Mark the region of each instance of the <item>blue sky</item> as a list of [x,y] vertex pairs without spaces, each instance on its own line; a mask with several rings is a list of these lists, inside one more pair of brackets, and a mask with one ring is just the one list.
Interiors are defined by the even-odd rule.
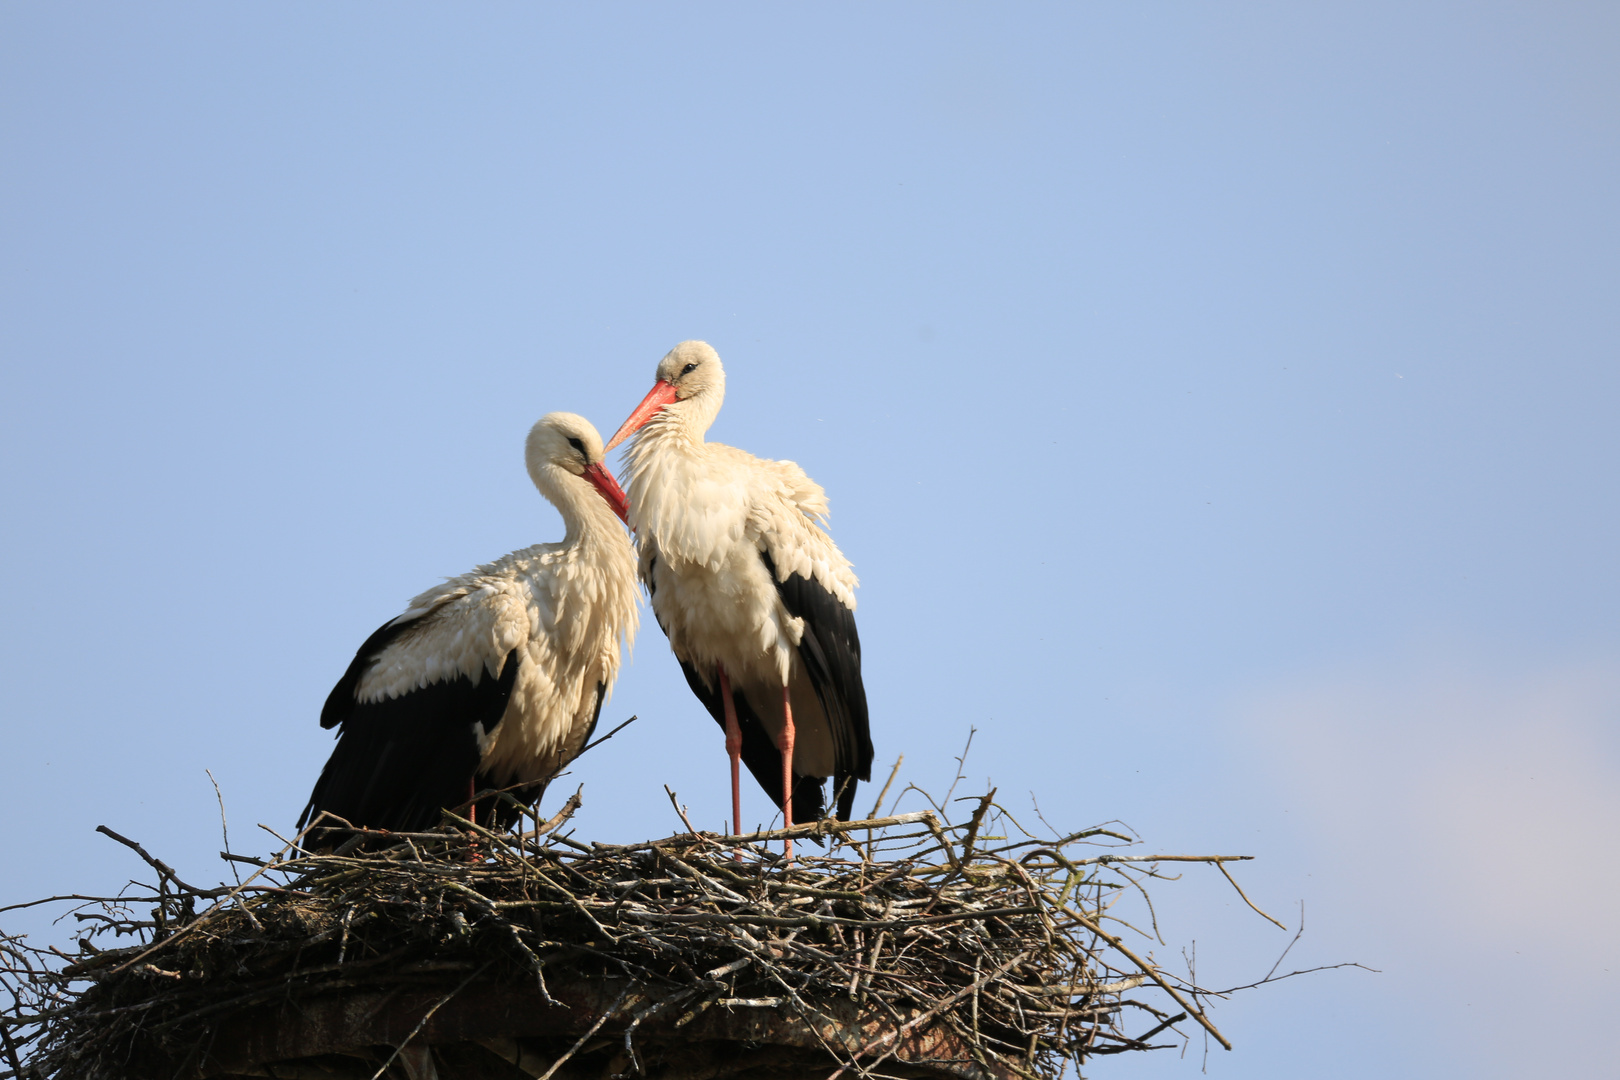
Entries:
[[[236,848],[261,849],[292,822],[331,744],[315,716],[357,643],[424,586],[561,530],[522,470],[523,434],[544,411],[577,410],[609,432],[642,396],[660,355],[682,338],[708,339],[727,361],[730,395],[712,437],[803,465],[831,494],[834,534],[862,576],[859,613],[879,763],[906,754],[905,780],[943,789],[971,725],[970,776],[1068,826],[1123,819],[1159,851],[1245,852],[1249,895],[1307,933],[1289,963],[1368,963],[1238,996],[1216,1014],[1238,1049],[1209,1058],[1212,1076],[1598,1075],[1614,1066],[1603,1006],[1620,988],[1612,897],[1620,882],[1620,524],[1613,477],[1620,454],[1620,15],[1603,4],[556,6],[10,5],[0,15],[0,548],[12,585],[0,642],[0,802],[9,817],[0,901],[113,887],[137,869],[94,826],[134,835],[193,878],[223,871],[210,768],[223,787]],[[604,719],[642,718],[578,765],[589,835],[638,839],[674,828],[663,783],[715,827],[727,801],[721,743],[650,620]],[[1169,958],[1196,939],[1201,982],[1234,986],[1262,975],[1290,936],[1249,915],[1223,885],[1196,871],[1156,893]],[[1097,1063],[1094,1076],[1190,1076],[1202,1062],[1197,1040],[1187,1053]]]

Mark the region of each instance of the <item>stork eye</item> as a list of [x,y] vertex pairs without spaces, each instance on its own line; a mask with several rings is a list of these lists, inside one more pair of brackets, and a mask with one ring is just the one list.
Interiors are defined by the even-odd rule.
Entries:
[[690,373],[695,370],[698,365],[698,363],[689,363],[684,366],[680,374],[683,376]]
[[577,437],[570,437],[567,441],[573,448],[583,454],[585,453],[585,447],[581,440]]

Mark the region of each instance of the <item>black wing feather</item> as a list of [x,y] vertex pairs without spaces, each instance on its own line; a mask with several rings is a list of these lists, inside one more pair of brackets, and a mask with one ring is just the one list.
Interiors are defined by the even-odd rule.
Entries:
[[393,641],[407,630],[417,627],[417,620],[391,620],[372,633],[358,649],[348,668],[329,694],[322,708],[320,723],[323,730],[336,726],[351,714],[356,705],[355,694],[360,681],[378,657]]
[[853,612],[821,584],[796,572],[781,581],[769,552],[761,550],[761,557],[786,609],[804,622],[804,632],[799,645],[799,656],[826,715],[834,742],[835,756],[834,788],[839,820],[849,820],[857,781],[869,781],[874,752],[870,736],[867,703],[861,673],[861,650]]
[[357,826],[413,832],[437,825],[442,808],[464,804],[481,757],[475,723],[486,737],[494,732],[506,710],[521,662],[516,648],[507,655],[499,678],[486,671],[476,685],[465,675],[432,684],[391,699],[362,703],[355,701],[355,688],[378,655],[412,623],[389,623],[368,638],[322,708],[322,727],[342,726],[338,741],[299,820],[299,828],[327,810]]

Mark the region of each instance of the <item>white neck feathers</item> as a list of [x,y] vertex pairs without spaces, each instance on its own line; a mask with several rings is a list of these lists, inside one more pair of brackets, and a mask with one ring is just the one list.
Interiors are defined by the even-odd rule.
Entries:
[[548,463],[530,467],[531,478],[542,495],[557,508],[564,522],[565,532],[562,543],[570,546],[580,542],[597,543],[611,538],[623,528],[617,516],[598,490],[588,481],[557,465]]

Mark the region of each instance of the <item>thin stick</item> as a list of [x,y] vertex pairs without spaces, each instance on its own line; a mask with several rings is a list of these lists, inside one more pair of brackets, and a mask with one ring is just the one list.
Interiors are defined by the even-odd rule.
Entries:
[[534,830],[519,834],[519,840],[537,839],[553,832],[568,820],[582,805],[582,795],[583,785],[581,784],[576,791],[564,804],[558,813]]
[[876,818],[881,810],[883,800],[886,796],[900,769],[905,756],[901,754],[897,758],[885,783],[880,791],[868,816],[869,819]]
[[678,815],[687,827],[689,835],[698,838],[699,834],[688,818],[684,808],[680,806],[676,794],[665,784],[664,789]]
[[419,1033],[438,1010],[466,987],[489,967],[491,963],[487,963],[472,973],[447,995],[431,1007],[401,1043],[395,1047],[394,1051],[379,1069],[372,1075],[371,1080],[379,1080],[404,1048]]
[[89,903],[130,903],[130,897],[110,897],[75,894],[63,894],[0,907],[0,913],[29,908],[45,904],[66,901],[81,901]]
[[637,715],[632,715],[631,717],[614,728],[602,737],[591,742],[580,751],[580,755],[599,745],[611,739],[613,736],[638,719]]
[[1083,915],[1074,912],[1074,918],[1091,931],[1133,962],[1176,1002],[1179,1006],[1196,1020],[1229,1052],[1233,1046],[1214,1026],[1202,1012],[1190,1004],[1163,977],[1155,966],[1139,957],[1118,938],[1107,933],[1095,922]]
[[1112,863],[1192,862],[1198,862],[1218,864],[1233,861],[1252,861],[1255,856],[1245,855],[1205,856],[1181,855],[1125,856],[1109,854],[1071,861],[1076,865],[1106,865]]
[[965,860],[972,857],[973,847],[984,818],[987,811],[992,804],[997,789],[992,788],[987,794],[981,797],[979,805],[971,817],[968,826],[966,836],[962,843],[962,851],[961,858]]
[[[209,770],[205,768],[205,773],[208,777],[215,791],[221,817],[222,837],[225,850],[225,856],[229,857],[230,849],[227,818],[221,790],[217,781]],[[240,885],[240,877],[234,865],[232,865],[233,879]]]
[[1247,896],[1235,880],[1225,868],[1222,861],[1216,861],[1214,864],[1225,877],[1249,907],[1264,918],[1286,931],[1286,925],[1257,907]]
[[1342,962],[1337,964],[1325,965],[1293,971],[1285,975],[1273,977],[1269,974],[1265,979],[1252,983],[1217,991],[1202,991],[1206,994],[1219,997],[1242,990],[1251,989],[1299,975],[1342,968],[1351,967],[1375,973],[1381,973],[1381,969],[1375,969],[1357,962]]
[[1300,924],[1297,932],[1272,967],[1263,981],[1269,980],[1276,971],[1288,954],[1301,938],[1305,928],[1304,902],[1301,898],[1300,905]]
[[965,762],[970,751],[972,742],[976,732],[976,728],[970,725],[970,730],[962,754],[955,759],[958,764],[958,771],[940,804],[941,808],[949,804],[955,789],[964,777],[965,771]]
[[211,899],[223,895],[229,891],[228,886],[205,890],[194,887],[179,878],[175,871],[165,863],[153,857],[138,843],[115,832],[103,824],[96,827],[95,831],[111,838],[134,851],[161,875],[171,881],[183,891],[193,893],[200,897]]
[[812,823],[796,825],[791,828],[759,831],[747,834],[718,837],[722,844],[755,843],[787,838],[824,835],[840,835],[859,829],[876,829],[927,821],[939,822],[933,811],[920,811],[884,818],[872,819],[863,821],[839,822],[833,819],[825,819]]
[[6,1055],[11,1063],[14,1077],[20,1078],[24,1075],[17,1048],[9,1030],[10,1024],[0,1024],[0,1040],[3,1040]]
[[560,1057],[536,1080],[549,1080],[557,1070],[581,1049],[586,1043],[621,1006],[630,993],[631,985],[626,985],[616,1000],[574,1044]]

